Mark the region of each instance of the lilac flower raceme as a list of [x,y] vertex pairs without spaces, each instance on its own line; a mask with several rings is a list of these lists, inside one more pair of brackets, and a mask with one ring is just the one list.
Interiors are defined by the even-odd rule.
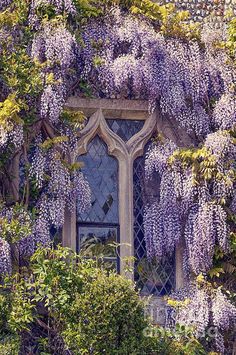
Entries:
[[36,145],[35,147],[35,151],[32,157],[32,160],[29,172],[30,177],[35,177],[36,181],[36,186],[41,189],[44,180],[44,176],[46,167],[46,160],[45,153],[41,147],[40,148],[40,144],[42,144],[42,136],[40,135],[38,136],[37,136],[35,141]]
[[48,85],[44,90],[41,99],[41,114],[42,118],[49,118],[50,122],[52,123],[56,123],[60,120],[59,119],[61,113],[65,102],[64,97],[64,89],[62,85]]
[[32,6],[32,8],[36,9],[37,8],[48,5],[52,5],[54,6],[58,13],[65,11],[66,11],[69,13],[73,13],[75,12],[75,8],[73,4],[73,1],[69,0],[34,0]]
[[58,197],[54,198],[52,198],[49,200],[47,204],[49,216],[49,220],[51,224],[52,224],[57,228],[58,228],[62,227],[64,223],[65,205],[65,199]]
[[213,320],[215,325],[217,326],[219,330],[226,330],[235,325],[236,327],[236,309],[233,305],[223,293],[221,289],[222,288],[218,288],[215,293],[212,303]]
[[0,125],[0,146],[3,146],[7,143],[8,139],[8,133],[4,128],[4,127]]
[[0,274],[10,274],[12,270],[11,252],[9,243],[5,240],[1,238],[0,239]]
[[68,198],[67,203],[68,203],[68,207],[73,211],[76,205],[80,214],[88,210],[91,206],[91,190],[88,182],[81,171],[77,171],[73,173],[71,181],[71,187]]
[[168,166],[168,159],[174,151],[176,147],[172,142],[168,141],[163,144],[160,143],[151,145],[146,155],[145,170],[147,184],[150,177],[155,171],[161,176],[160,192],[158,200],[150,205],[146,206],[144,220],[145,239],[146,241],[148,255],[150,258],[154,256],[161,258],[165,255],[173,253],[176,243],[179,241],[181,233],[181,221],[180,206],[177,200],[176,192],[173,187],[174,176]]
[[30,12],[29,17],[29,21],[31,25],[32,26],[36,28],[40,27],[40,19],[38,15],[37,10],[45,8],[45,9],[50,6],[52,6],[55,10],[57,15],[62,14],[65,12],[69,15],[75,15],[76,13],[76,9],[74,5],[72,0],[33,0],[31,4]]
[[221,130],[228,129],[232,128],[236,123],[236,110],[235,95],[232,93],[224,93],[216,104],[213,113],[213,119],[216,127]]
[[23,144],[24,140],[24,138],[23,125],[19,124],[17,125],[15,125],[13,129],[9,134],[9,140],[16,146],[14,147],[19,147]]
[[1,239],[1,243],[0,251],[2,248],[2,253],[5,253],[5,256],[1,255],[0,258],[4,258],[4,263],[8,263],[9,273],[11,268],[12,258],[11,249],[10,245],[14,245],[14,247],[19,253],[20,258],[31,256],[35,250],[34,245],[33,238],[33,223],[31,214],[27,211],[20,205],[16,205],[15,207],[9,207],[3,206],[0,212],[0,219],[4,223],[0,223],[0,235],[4,236],[4,238],[0,238]]
[[152,144],[148,150],[146,155],[145,166],[145,171],[146,179],[150,179],[149,178],[155,170],[156,171],[161,175],[163,174],[167,167],[168,159],[173,153],[176,148],[177,148],[175,144],[168,140],[163,144]]
[[[185,239],[186,239],[189,261],[191,267],[195,274],[199,274],[201,272],[205,273],[209,271],[213,264],[214,248],[217,243],[226,253],[228,248],[228,234],[226,220],[226,214],[221,206],[208,203],[199,206],[199,208],[193,219],[190,219],[186,229]],[[191,225],[191,229],[189,229],[189,224]]]
[[35,246],[48,246],[51,241],[50,232],[50,218],[48,202],[47,198],[44,194],[39,201],[37,206],[38,210],[38,215],[35,221],[34,228],[33,233],[34,231],[34,238]]
[[234,330],[236,325],[236,308],[227,298],[220,287],[216,289],[210,288],[207,283],[196,284],[191,283],[181,289],[174,292],[169,298],[173,300],[180,301],[180,306],[177,310],[171,307],[170,308],[168,313],[167,326],[172,327],[175,322],[188,327],[193,327],[195,336],[198,338],[205,337],[206,334],[212,334],[213,349],[222,354],[225,354],[225,348],[223,332],[230,330]]
[[62,198],[68,194],[70,187],[70,175],[68,170],[63,164],[60,158],[60,155],[54,150],[49,152],[50,168],[50,180],[48,186],[48,192],[51,194]]
[[226,131],[219,130],[219,131],[209,134],[206,139],[204,144],[207,149],[209,149],[214,156],[217,160],[222,159],[224,159],[227,154],[230,153],[234,155],[236,154],[236,145],[234,144],[233,143],[232,136]]
[[12,0],[1,0],[0,7],[0,11],[6,10],[4,9],[11,4]]
[[69,67],[75,59],[75,54],[74,49],[76,45],[75,39],[73,35],[69,32],[63,24],[56,25],[52,25],[48,22],[35,36],[32,45],[31,55],[36,58],[40,60],[45,60],[53,64],[59,63],[63,70]]

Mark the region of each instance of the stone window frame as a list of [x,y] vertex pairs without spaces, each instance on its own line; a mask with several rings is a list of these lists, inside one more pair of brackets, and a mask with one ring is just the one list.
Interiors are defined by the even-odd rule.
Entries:
[[[97,134],[106,143],[109,154],[117,159],[119,168],[118,177],[119,184],[118,188],[119,198],[119,219],[120,241],[119,255],[120,257],[120,273],[132,279],[134,278],[134,271],[128,275],[125,271],[127,258],[134,256],[134,227],[133,204],[133,164],[136,158],[143,156],[145,146],[155,131],[161,132],[163,136],[173,140],[180,146],[192,144],[192,139],[174,122],[162,117],[157,109],[151,114],[149,114],[147,101],[141,100],[101,99],[91,99],[75,97],[70,97],[66,104],[66,108],[75,111],[82,111],[88,118],[88,122],[84,129],[80,132],[80,137],[77,149],[70,158],[73,163],[79,156],[86,153],[88,145]],[[117,119],[144,120],[145,122],[143,128],[128,141],[124,142],[120,137],[111,130],[105,120],[111,118]],[[68,209],[65,213],[65,222],[62,235],[62,244],[76,251],[77,239],[77,229],[76,210],[72,214]],[[183,270],[183,247],[181,241],[176,249],[175,262],[175,285],[177,290],[182,287],[184,283]]]

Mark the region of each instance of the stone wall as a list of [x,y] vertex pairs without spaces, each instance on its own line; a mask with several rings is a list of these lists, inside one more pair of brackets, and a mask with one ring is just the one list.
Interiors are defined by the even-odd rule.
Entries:
[[182,10],[188,10],[190,13],[193,20],[201,22],[205,18],[211,15],[213,15],[216,21],[221,19],[229,10],[233,10],[235,17],[236,15],[236,0],[163,0],[162,3],[173,3]]

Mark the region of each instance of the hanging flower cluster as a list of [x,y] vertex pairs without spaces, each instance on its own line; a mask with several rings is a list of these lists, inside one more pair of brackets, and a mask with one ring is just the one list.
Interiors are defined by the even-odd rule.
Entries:
[[144,223],[146,246],[147,244],[147,253],[150,258],[154,256],[160,258],[168,254],[173,253],[175,246],[180,239],[181,233],[180,207],[176,192],[173,188],[173,180],[174,176],[168,166],[168,159],[176,148],[175,144],[166,141],[164,144],[160,143],[156,145],[154,144],[150,147],[147,153],[146,166],[146,182],[148,185],[148,181],[153,172],[156,171],[160,176],[161,180],[159,197],[157,197],[157,201],[147,205],[145,211]]
[[3,274],[10,274],[12,270],[11,254],[10,247],[9,243],[5,240],[1,238],[0,239],[0,273]]
[[[86,78],[94,89],[94,94],[98,93],[107,97],[125,97],[144,98],[149,100],[151,109],[155,108],[158,101],[163,114],[176,119],[187,131],[195,133],[200,139],[208,134],[214,126],[221,129],[228,128],[226,121],[221,123],[222,117],[232,124],[235,113],[233,93],[229,94],[230,86],[232,90],[235,79],[235,72],[228,62],[225,54],[211,50],[210,38],[203,37],[208,49],[204,52],[196,41],[188,43],[176,40],[166,39],[152,28],[148,22],[130,16],[124,16],[117,8],[110,18],[99,24],[95,21],[88,22],[82,33],[84,43],[81,50],[82,70],[82,77]],[[211,101],[216,101],[215,108],[212,113]],[[94,59],[99,57],[99,61]]]
[[[228,209],[235,210],[235,137],[234,128],[236,122],[235,103],[235,86],[236,72],[226,52],[215,48],[214,44],[226,35],[223,31],[203,30],[201,44],[196,38],[189,41],[164,35],[156,29],[152,22],[142,17],[125,13],[117,7],[109,10],[103,17],[91,17],[91,7],[87,20],[76,23],[77,10],[72,0],[33,0],[26,10],[13,1],[9,8],[8,19],[1,11],[0,34],[1,73],[0,79],[0,154],[14,158],[16,150],[22,154],[21,159],[26,167],[22,184],[37,191],[35,201],[26,200],[30,207],[36,207],[36,215],[31,231],[19,243],[23,254],[35,249],[38,244],[47,245],[50,241],[50,231],[52,227],[60,228],[64,221],[65,209],[77,206],[83,211],[90,205],[90,192],[88,184],[81,172],[71,159],[78,143],[78,122],[73,122],[68,115],[63,116],[63,107],[68,96],[72,94],[87,95],[102,98],[135,98],[148,100],[150,111],[158,109],[161,115],[177,123],[188,134],[195,137],[195,147],[185,150],[177,149],[177,142],[166,141],[151,145],[146,157],[146,184],[155,172],[160,178],[159,192],[155,201],[147,201],[144,224],[146,245],[149,258],[156,257],[161,258],[172,253],[182,239],[185,247],[184,266],[186,274],[206,273],[212,268],[215,248],[227,253],[230,247],[229,238]],[[200,330],[206,327],[212,314],[217,329],[224,330],[232,319],[234,312],[224,295],[218,290],[212,299],[206,291],[198,289],[192,299],[189,321],[197,325]],[[10,272],[10,245],[0,232],[0,272]],[[1,1],[0,11],[6,8],[12,1]],[[11,74],[7,69],[8,61],[14,69]],[[222,339],[218,336],[218,349],[222,344]]]
[[0,4],[0,11],[2,11],[10,4],[12,0],[2,0]]
[[[186,306],[180,309],[174,321],[175,322],[196,328],[196,336],[201,337],[206,331],[208,327],[213,326],[216,331],[214,337],[216,350],[224,354],[224,340],[223,333],[234,327],[236,320],[236,309],[219,288],[216,292],[211,288],[196,287],[191,291],[189,282],[196,276],[202,273],[206,275],[214,266],[214,257],[217,249],[227,255],[230,251],[230,225],[228,221],[230,214],[235,212],[235,169],[236,147],[233,126],[231,131],[220,130],[207,135],[203,145],[199,148],[177,149],[172,142],[167,140],[152,145],[146,155],[145,167],[146,171],[146,185],[154,173],[158,173],[161,179],[160,188],[160,194],[152,204],[146,206],[146,212],[144,217],[145,235],[147,254],[149,258],[155,257],[160,258],[173,252],[181,238],[184,247],[183,266],[185,277],[186,290],[180,290],[176,295],[176,299],[190,303]],[[162,213],[160,212],[169,202],[170,208]],[[167,215],[167,219],[162,218]]]
[[[167,248],[167,252],[171,253],[182,235],[185,241],[187,261],[191,270],[197,275],[201,272],[207,273],[211,269],[216,245],[226,254],[229,250],[229,228],[227,222],[227,214],[223,206],[231,200],[233,194],[235,177],[234,172],[234,163],[236,155],[234,137],[224,130],[207,135],[203,148],[188,151],[175,149],[172,142],[159,143],[151,147],[146,156],[146,183],[153,172],[158,172],[161,178],[160,195],[152,205],[146,207],[145,222],[145,231],[147,247],[149,256],[162,256],[160,250]],[[166,223],[160,214],[160,210],[169,205],[163,215],[167,216]],[[172,220],[172,228],[169,227]],[[169,242],[170,237],[173,245]],[[167,235],[164,230],[168,230]]]
[[173,324],[173,320],[182,325],[193,328],[196,337],[201,338],[210,338],[216,351],[222,354],[225,353],[223,332],[233,329],[236,325],[236,308],[227,298],[221,287],[213,290],[211,286],[205,281],[199,283],[195,284],[191,284],[187,287],[175,292],[170,296],[168,313],[167,326],[172,328]]
[[[35,237],[34,233],[33,220],[31,214],[22,206],[17,204],[13,207],[1,206],[0,217],[0,237],[2,241],[3,249],[5,255],[4,263],[9,263],[9,271],[10,269],[12,255],[11,254],[11,247],[12,245],[19,251],[19,258],[32,255],[35,249]],[[7,262],[7,254],[9,259]]]
[[[35,138],[37,143],[35,149],[36,151],[32,153],[32,162],[30,170],[30,177],[35,179],[35,183],[41,192],[41,196],[38,202],[38,206],[39,214],[36,220],[35,233],[37,242],[44,244],[50,242],[50,228],[52,225],[57,228],[62,227],[64,223],[64,215],[66,207],[72,210],[77,206],[78,206],[79,211],[84,211],[90,207],[91,193],[88,183],[83,174],[78,169],[71,171],[67,165],[63,160],[63,150],[61,144],[54,145],[53,142],[47,139],[43,145],[41,134]],[[68,141],[66,145],[63,145],[64,151],[69,145]],[[53,146],[49,148],[45,144],[53,144]]]
[[200,205],[197,212],[188,220],[185,232],[186,249],[189,262],[191,269],[195,274],[199,274],[201,272],[207,273],[213,266],[213,259],[216,245],[220,246],[223,252],[227,253],[229,249],[228,231],[226,221],[226,214],[222,206],[207,202]]

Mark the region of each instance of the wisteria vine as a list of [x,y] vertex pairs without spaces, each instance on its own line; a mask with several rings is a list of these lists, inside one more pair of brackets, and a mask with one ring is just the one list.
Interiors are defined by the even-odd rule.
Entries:
[[[235,180],[235,127],[236,121],[235,84],[236,74],[234,62],[222,45],[227,38],[226,25],[217,30],[210,25],[204,24],[201,36],[187,40],[188,35],[183,36],[186,24],[176,26],[181,36],[172,31],[173,36],[169,35],[165,26],[142,15],[136,15],[117,7],[107,7],[106,13],[96,10],[93,3],[78,10],[78,3],[71,0],[36,0],[25,2],[8,0],[0,3],[0,55],[0,124],[0,155],[14,161],[18,159],[21,165],[19,189],[2,209],[0,221],[15,222],[10,204],[20,202],[32,212],[30,229],[24,229],[28,219],[16,217],[25,232],[19,240],[10,240],[1,230],[5,222],[0,225],[0,272],[11,272],[11,242],[19,249],[20,255],[31,255],[38,245],[47,245],[51,239],[51,227],[62,228],[66,209],[74,210],[76,206],[83,211],[90,206],[90,189],[79,167],[73,161],[78,143],[78,128],[84,126],[80,117],[64,111],[65,103],[69,95],[89,95],[100,98],[148,99],[150,113],[157,109],[161,116],[175,122],[190,136],[194,137],[192,147],[181,149],[177,143],[166,139],[152,144],[147,153],[145,171],[147,185],[154,171],[160,175],[160,193],[155,201],[147,202],[144,221],[146,246],[148,258],[161,258],[172,253],[180,243],[184,245],[184,267],[186,282],[200,273],[207,274],[214,266],[216,249],[224,254],[231,253],[231,236],[235,229],[232,219],[236,209]],[[183,311],[180,319],[183,323],[192,322],[201,328],[209,323],[210,312],[218,329],[226,330],[236,313],[224,294],[218,289],[212,299],[204,288],[197,290],[191,301],[188,310],[192,316],[187,321]],[[3,178],[1,197],[10,189],[9,179]],[[219,335],[217,348],[223,350],[222,336]],[[11,75],[7,69],[9,62],[14,69]],[[84,15],[83,22],[79,16],[80,11]],[[202,311],[198,314],[194,313],[197,307]]]

